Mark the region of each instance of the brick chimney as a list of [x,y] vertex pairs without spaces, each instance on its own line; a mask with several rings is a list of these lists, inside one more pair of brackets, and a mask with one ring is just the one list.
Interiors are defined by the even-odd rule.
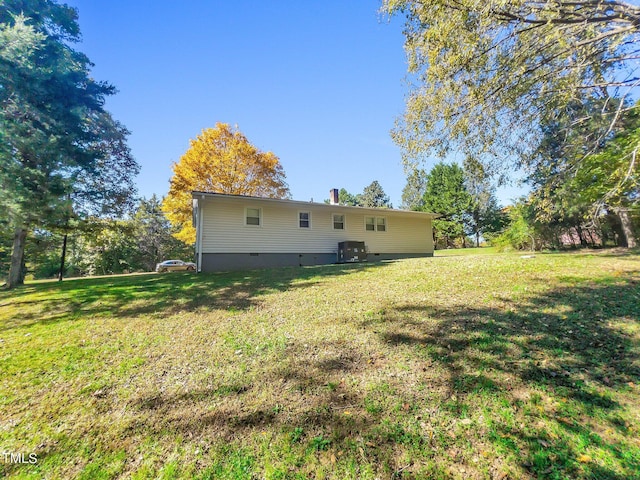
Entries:
[[338,205],[339,203],[339,193],[338,189],[335,188],[330,190],[330,204],[334,205]]

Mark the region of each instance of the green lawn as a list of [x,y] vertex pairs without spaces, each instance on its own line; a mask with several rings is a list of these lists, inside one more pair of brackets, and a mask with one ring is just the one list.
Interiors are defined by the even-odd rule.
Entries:
[[[229,274],[156,274],[34,283],[0,295],[0,477],[34,478],[367,479],[451,478],[470,479],[573,478],[640,479],[640,255],[614,251],[561,254],[500,254],[482,250],[462,256],[448,255],[376,264],[277,269]],[[23,455],[25,463],[12,463],[4,452]],[[38,463],[27,463],[33,453]]]

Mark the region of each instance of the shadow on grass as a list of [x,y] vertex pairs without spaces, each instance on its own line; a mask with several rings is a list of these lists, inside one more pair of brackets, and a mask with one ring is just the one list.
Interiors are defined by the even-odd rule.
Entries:
[[[501,306],[444,308],[437,300],[380,306],[377,315],[337,319],[352,325],[354,333],[372,339],[369,345],[329,342],[325,338],[290,341],[257,379],[250,370],[233,381],[219,380],[180,392],[155,391],[126,401],[136,414],[121,435],[125,438],[193,438],[233,445],[268,429],[290,435],[292,444],[343,452],[360,462],[378,466],[380,478],[415,478],[401,458],[417,458],[424,464],[431,459],[455,466],[464,464],[461,444],[485,445],[490,455],[507,457],[507,470],[486,470],[484,477],[507,478],[593,478],[617,480],[640,477],[640,451],[634,444],[635,429],[629,424],[638,411],[630,413],[623,397],[636,398],[640,372],[637,337],[631,336],[640,317],[640,288],[636,271],[611,280],[553,288],[542,294],[500,299]],[[78,294],[76,313],[84,315],[128,315],[214,309],[246,309],[260,304],[260,297],[270,292],[309,286],[383,264],[271,270],[207,276],[176,275],[101,279],[89,284],[37,287],[55,297],[63,287]],[[482,426],[473,410],[484,403],[504,411],[504,422],[499,411]],[[586,447],[598,449],[608,457],[601,463],[583,458]],[[369,392],[362,385],[382,372],[386,375]],[[434,477],[463,476],[460,471],[434,471]],[[416,376],[420,389],[404,382],[404,374]],[[108,288],[114,304],[101,304]],[[110,410],[110,397],[95,399]],[[466,471],[481,474],[468,462]],[[615,432],[609,436],[603,433],[607,427]],[[134,303],[142,298],[148,305]]]
[[152,315],[160,318],[180,313],[221,309],[226,310],[244,310],[260,305],[260,297],[269,293],[309,287],[332,278],[350,274],[365,270],[382,268],[388,263],[372,263],[368,264],[346,264],[309,267],[290,267],[216,274],[197,274],[186,272],[163,274],[127,275],[109,277],[76,279],[27,285],[19,289],[0,293],[0,306],[10,306],[20,313],[0,326],[0,331],[30,326],[40,322],[48,324],[84,317],[103,316],[116,318],[133,317],[139,315]]
[[[494,450],[520,458],[519,471],[538,478],[593,478],[610,479],[637,478],[640,467],[638,453],[619,441],[624,437],[633,446],[626,408],[617,395],[640,380],[637,341],[625,331],[624,324],[637,322],[640,317],[640,290],[636,277],[618,278],[617,283],[592,283],[574,287],[562,287],[516,301],[503,300],[504,307],[446,309],[429,303],[385,306],[377,319],[349,318],[355,329],[375,334],[381,345],[410,362],[422,362],[447,372],[438,378],[424,374],[436,394],[422,397],[398,380],[398,388],[383,394],[392,399],[398,412],[415,423],[429,410],[462,421],[478,407],[477,396],[493,397],[494,406],[503,405],[510,416],[529,408],[535,411],[517,422],[494,422],[474,441],[491,443]],[[139,399],[135,406],[142,414],[129,433],[197,435],[220,437],[232,442],[268,427],[288,431],[304,428],[306,439],[327,438],[337,450],[356,450],[378,464],[389,477],[412,478],[393,454],[395,444],[416,453],[431,449],[455,457],[457,446],[448,433],[426,434],[404,422],[384,417],[382,410],[390,408],[384,398],[370,399],[367,393],[344,381],[345,377],[376,375],[378,365],[349,343],[317,343],[290,344],[280,362],[265,378],[238,385],[223,385],[173,396],[162,395]],[[584,449],[589,446],[606,452],[618,466],[585,460]],[[263,381],[272,386],[268,398],[286,402],[254,401],[254,389],[264,389]],[[535,399],[539,392],[553,399],[558,405],[544,404]],[[609,440],[601,432],[607,428],[615,429],[617,440]],[[205,408],[221,398],[226,399],[222,408]],[[349,415],[351,410],[364,410],[355,418]]]
[[[602,425],[594,431],[591,424],[604,422],[624,436],[629,436],[629,424],[617,413],[625,410],[615,395],[621,391],[631,392],[640,379],[639,344],[633,334],[640,318],[640,286],[636,273],[610,282],[592,283],[576,287],[557,288],[543,295],[530,297],[517,302],[504,300],[504,308],[471,308],[445,309],[419,303],[385,308],[386,314],[376,322],[366,321],[361,323],[362,328],[376,328],[382,341],[394,347],[427,356],[430,361],[446,370],[447,397],[455,397],[457,403],[463,405],[467,396],[481,392],[499,392],[511,397],[515,409],[523,402],[510,393],[513,387],[547,393],[561,402],[555,406],[545,406],[540,418],[546,418],[547,428],[554,427],[564,434],[554,438],[544,431],[531,432],[530,426],[497,427],[494,441],[498,444],[506,438],[515,438],[521,446],[512,452],[524,456],[523,466],[532,474],[545,478],[573,478],[580,469],[589,478],[617,479],[640,477],[640,450],[623,452],[620,445],[606,442],[601,435]],[[580,463],[575,444],[569,444],[563,437],[574,437],[578,444],[595,446],[608,452],[636,476],[626,477],[595,463]],[[482,373],[469,375],[469,371]]]

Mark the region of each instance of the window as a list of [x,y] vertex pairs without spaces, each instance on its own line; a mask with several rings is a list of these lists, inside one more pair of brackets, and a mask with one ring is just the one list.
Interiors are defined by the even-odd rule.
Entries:
[[333,214],[333,226],[334,230],[344,230],[345,228],[345,216],[341,214]]
[[249,226],[261,226],[261,209],[257,208],[246,208],[245,213],[245,224]]
[[311,216],[310,212],[299,212],[299,228],[311,228]]
[[366,231],[375,231],[375,217],[365,217],[365,227]]
[[386,230],[386,217],[365,217],[365,231],[372,231],[385,232]]

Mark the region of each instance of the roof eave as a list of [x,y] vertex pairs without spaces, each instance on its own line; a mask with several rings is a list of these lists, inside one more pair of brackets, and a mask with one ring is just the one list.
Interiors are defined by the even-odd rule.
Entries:
[[428,216],[435,219],[442,215],[429,212],[423,212],[408,210],[381,208],[342,205],[313,202],[308,202],[297,200],[262,197],[243,195],[225,194],[209,192],[196,191],[192,191],[192,197],[211,198],[228,198],[245,199],[303,206],[310,205],[321,208],[336,208],[348,210],[357,210],[363,212],[370,212],[380,214],[380,212],[388,212],[395,214],[422,216]]

